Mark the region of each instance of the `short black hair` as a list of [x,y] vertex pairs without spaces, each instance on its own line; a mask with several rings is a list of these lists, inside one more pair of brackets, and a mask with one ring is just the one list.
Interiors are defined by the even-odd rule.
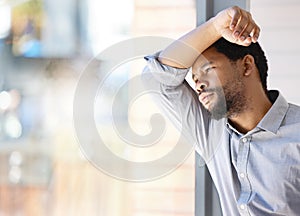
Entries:
[[267,59],[264,52],[258,42],[254,43],[252,43],[248,46],[243,46],[232,43],[223,38],[221,38],[218,40],[213,44],[210,46],[216,48],[217,51],[223,54],[232,61],[236,61],[240,59],[241,59],[248,54],[252,56],[253,56],[254,60],[255,60],[255,64],[259,72],[262,85],[265,91],[267,92],[267,84],[268,68]]

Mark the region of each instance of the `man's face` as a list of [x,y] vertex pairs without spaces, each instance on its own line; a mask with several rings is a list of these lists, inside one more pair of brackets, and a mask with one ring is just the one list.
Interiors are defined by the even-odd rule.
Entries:
[[196,89],[199,95],[199,100],[206,109],[211,113],[213,118],[218,119],[225,117],[232,117],[238,114],[244,110],[246,105],[246,100],[244,92],[244,86],[242,78],[243,70],[242,60],[238,60],[235,62],[231,62],[224,54],[217,52],[215,48],[210,48],[205,51],[202,54],[197,60],[193,66],[192,71],[193,75],[193,79],[196,85]]

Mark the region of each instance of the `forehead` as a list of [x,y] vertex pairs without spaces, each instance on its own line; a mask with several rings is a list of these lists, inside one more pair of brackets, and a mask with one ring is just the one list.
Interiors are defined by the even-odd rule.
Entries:
[[229,59],[223,54],[217,51],[216,48],[212,47],[211,47],[207,49],[206,49],[197,59],[194,64],[193,63],[192,69],[204,67],[207,65],[212,64],[220,64],[223,62],[229,62]]

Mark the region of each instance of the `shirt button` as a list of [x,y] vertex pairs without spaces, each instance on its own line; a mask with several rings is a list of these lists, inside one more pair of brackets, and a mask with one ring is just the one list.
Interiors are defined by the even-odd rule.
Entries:
[[241,204],[240,207],[241,210],[245,210],[246,206],[243,204]]
[[246,143],[248,140],[245,136],[242,140],[243,143]]
[[243,178],[245,178],[245,173],[240,173],[240,177]]

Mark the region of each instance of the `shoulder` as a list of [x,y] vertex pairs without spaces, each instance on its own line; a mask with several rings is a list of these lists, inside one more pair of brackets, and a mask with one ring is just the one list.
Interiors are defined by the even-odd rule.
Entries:
[[300,112],[300,105],[295,104],[291,103],[289,103],[289,110],[295,112],[299,114]]
[[276,119],[280,120],[283,122],[279,125],[283,126],[288,125],[292,125],[296,123],[300,123],[300,106],[292,103],[288,103],[286,99],[284,97],[279,91],[275,90],[271,90],[267,92],[270,100],[273,104],[271,109],[270,111],[272,115],[272,120],[275,125],[276,123]]
[[285,118],[285,122],[289,124],[293,124],[298,123],[300,124],[300,106],[292,103],[290,103],[288,104],[288,108]]

